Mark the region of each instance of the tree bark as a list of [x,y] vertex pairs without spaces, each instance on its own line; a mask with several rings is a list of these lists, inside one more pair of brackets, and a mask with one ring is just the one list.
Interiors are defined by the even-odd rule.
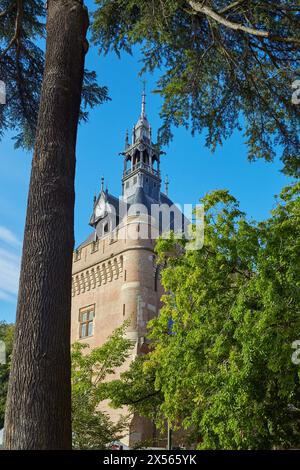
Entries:
[[5,419],[5,448],[10,449],[67,449],[71,447],[70,339],[71,283],[72,259],[74,240],[74,197],[75,151],[84,66],[85,53],[87,49],[86,33],[88,26],[88,13],[81,0],[48,0],[46,58],[29,192],[20,278],[14,348]]

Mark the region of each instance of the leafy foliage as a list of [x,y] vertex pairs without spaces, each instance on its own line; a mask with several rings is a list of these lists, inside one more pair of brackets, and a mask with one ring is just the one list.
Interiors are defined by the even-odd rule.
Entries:
[[132,343],[123,336],[127,325],[126,322],[122,327],[118,328],[114,332],[103,345],[94,349],[90,352],[85,351],[89,345],[77,342],[72,345],[72,413],[73,447],[76,449],[104,449],[112,442],[120,439],[124,432],[127,421],[126,417],[120,419],[117,423],[113,423],[107,414],[99,409],[99,405],[104,397],[104,391],[108,378],[115,373],[115,369],[121,366],[127,357],[129,357]]
[[133,45],[141,44],[144,65],[142,72],[158,69],[161,73],[157,90],[164,99],[161,115],[163,122],[160,140],[165,143],[172,137],[172,126],[190,126],[193,133],[206,131],[206,145],[213,150],[233,133],[233,129],[243,129],[250,159],[262,158],[273,160],[278,145],[283,151],[282,156],[287,174],[299,174],[299,107],[292,104],[292,84],[299,76],[299,58],[300,2],[264,0],[238,1],[229,2],[224,0],[205,1],[177,0],[149,1],[145,0],[96,0],[98,7],[95,13],[93,28],[95,42],[106,52],[113,50],[118,54],[124,51],[131,53]]
[[[0,138],[7,129],[17,132],[14,138],[16,147],[22,147],[29,149],[33,148],[36,127],[44,65],[44,48],[45,26],[44,22],[45,12],[45,2],[38,0],[2,0],[0,12],[0,79],[6,83],[6,105],[0,105]],[[82,93],[82,106],[80,118],[86,122],[88,115],[87,109],[109,100],[107,87],[100,87],[97,83],[95,72],[85,70],[84,82]]]
[[121,379],[113,380],[107,383],[105,389],[104,396],[111,399],[111,406],[118,408],[124,405],[126,405],[131,412],[146,416],[155,422],[159,421],[161,417],[160,406],[163,400],[163,396],[159,389],[155,389],[155,369],[151,368],[145,369],[145,361],[147,360],[147,356],[138,356],[130,365],[129,369],[122,373],[121,374]]
[[[148,323],[154,349],[143,360],[143,366],[133,364],[130,372],[123,375],[119,384],[113,384],[113,402],[130,404],[131,389],[146,398],[136,405],[140,414],[156,418],[159,425],[166,418],[174,429],[186,429],[187,438],[202,449],[250,449],[291,448],[299,445],[300,429],[300,395],[299,368],[292,363],[292,343],[298,339],[300,328],[300,183],[284,188],[270,219],[260,223],[249,222],[240,210],[237,200],[226,191],[221,190],[210,193],[204,199],[206,219],[204,248],[197,251],[178,250],[175,239],[160,239],[157,245],[158,261],[163,265],[162,282],[166,292],[159,317]],[[155,417],[151,411],[151,404],[155,405],[152,395],[147,399],[148,391],[157,391]]]
[[8,385],[9,374],[12,349],[13,342],[14,324],[8,324],[4,322],[0,322],[0,341],[4,341],[6,348],[6,364],[0,364],[0,429],[2,429],[4,425],[5,407]]

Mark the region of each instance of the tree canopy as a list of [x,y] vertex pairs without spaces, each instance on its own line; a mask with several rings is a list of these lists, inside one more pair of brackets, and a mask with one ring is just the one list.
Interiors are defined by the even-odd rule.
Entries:
[[[96,0],[96,10],[92,18],[94,42],[100,46],[101,52],[115,51],[119,54],[123,51],[132,52],[133,45],[140,44],[143,55],[143,71],[159,70],[161,75],[157,84],[157,90],[163,98],[161,114],[163,124],[160,133],[160,142],[167,143],[172,137],[172,128],[181,125],[191,128],[193,134],[205,131],[207,146],[213,150],[237,129],[242,130],[250,159],[262,158],[272,160],[278,150],[282,152],[285,173],[299,175],[299,107],[292,102],[292,85],[299,76],[300,2],[287,0],[275,1],[271,0],[231,1],[220,0],[208,1],[176,0],[150,1]],[[7,85],[7,105],[0,108],[0,132],[14,128],[16,144],[31,148],[34,139],[44,61],[43,41],[45,34],[45,6],[43,1],[3,0],[0,12],[0,77]],[[98,104],[108,99],[107,88],[98,86],[95,73],[86,71],[82,96],[83,106],[81,117],[87,119],[86,107]]]
[[[178,250],[178,240],[162,239],[157,243],[158,261],[163,265],[162,282],[166,293],[159,316],[148,324],[154,349],[146,357],[112,385],[111,398],[116,405],[127,404],[142,414],[156,419],[159,425],[167,419],[174,430],[185,428],[188,439],[202,449],[250,449],[291,448],[299,445],[300,419],[300,396],[299,367],[292,362],[293,344],[300,332],[300,184],[284,188],[270,218],[260,223],[250,222],[239,208],[237,200],[226,191],[221,190],[210,193],[203,200],[206,215],[205,240],[203,248],[197,251]],[[135,403],[131,392],[136,390],[139,400]]]
[[292,103],[292,84],[299,76],[300,0],[290,1],[259,0],[243,1],[208,0],[204,1],[178,0],[151,1],[147,0],[96,0],[97,8],[93,22],[94,40],[106,53],[113,49],[118,55],[123,51],[131,53],[135,44],[140,45],[143,59],[143,72],[159,70],[160,76],[156,87],[163,98],[161,114],[163,121],[160,138],[165,144],[172,136],[172,127],[182,125],[191,128],[193,134],[205,130],[207,146],[213,150],[237,129],[242,129],[250,159],[263,158],[272,161],[278,149],[282,149],[282,158],[285,165],[285,172],[289,174],[299,174],[299,107]]
[[[46,34],[45,25],[46,2],[39,0],[2,0],[0,14],[0,79],[6,84],[6,105],[0,107],[0,137],[8,130],[13,130],[16,147],[22,146],[27,149],[33,148],[39,105],[42,80],[44,68],[44,39]],[[97,83],[96,72],[85,70],[84,81],[82,93],[82,105],[80,117],[83,121],[88,119],[88,109],[109,99],[107,87],[100,87]]]

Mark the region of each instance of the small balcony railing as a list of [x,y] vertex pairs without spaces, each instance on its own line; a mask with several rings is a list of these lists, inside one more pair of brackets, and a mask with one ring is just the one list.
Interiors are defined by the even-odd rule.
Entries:
[[155,175],[155,176],[159,176],[159,171],[154,169],[149,165],[144,163],[145,162],[138,162],[137,164],[133,165],[134,166],[130,168],[125,171],[125,175],[128,175],[138,169],[143,169]]

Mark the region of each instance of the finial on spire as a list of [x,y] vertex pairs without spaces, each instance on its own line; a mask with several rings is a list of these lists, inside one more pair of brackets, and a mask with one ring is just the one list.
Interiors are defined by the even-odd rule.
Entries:
[[97,198],[96,191],[94,194],[93,203],[94,201],[94,206],[95,206]]
[[104,176],[102,176],[101,179],[101,193],[104,189]]
[[167,176],[166,174],[165,181],[165,193],[168,197],[169,183],[168,174]]
[[146,82],[144,79],[143,84],[142,100],[142,104],[141,115],[143,117],[145,117],[146,113],[145,114],[146,104]]

